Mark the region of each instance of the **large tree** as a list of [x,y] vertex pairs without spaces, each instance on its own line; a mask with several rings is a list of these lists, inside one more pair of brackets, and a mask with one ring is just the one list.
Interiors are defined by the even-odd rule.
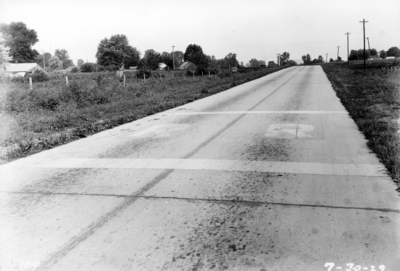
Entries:
[[97,62],[100,65],[114,69],[118,68],[123,64],[125,67],[136,66],[140,59],[140,52],[135,48],[129,45],[128,39],[125,35],[121,34],[117,34],[105,39],[101,40],[96,54]]
[[311,57],[308,53],[306,56],[306,62],[308,65],[311,64]]
[[160,59],[161,54],[152,49],[148,49],[150,50],[146,50],[144,56],[142,60],[142,66],[145,66],[153,70],[155,70],[159,67]]
[[186,49],[185,53],[184,54],[184,59],[185,61],[189,61],[193,63],[198,66],[203,66],[201,67],[207,68],[209,63],[208,64],[208,59],[205,54],[204,54],[202,49],[201,46],[194,44],[190,44]]
[[309,64],[307,63],[307,59],[306,55],[303,55],[302,58],[304,65],[305,65]]
[[73,61],[69,58],[69,54],[68,54],[67,50],[63,49],[56,49],[54,53],[55,57],[56,55],[61,62],[62,60],[62,65],[63,69],[65,69],[71,66],[73,66]]
[[49,61],[52,55],[50,53],[46,52],[44,54],[40,54],[36,57],[35,61],[40,67],[44,68],[48,68],[49,66]]
[[171,69],[173,68],[173,63],[174,65],[173,61],[172,54],[171,54],[167,52],[163,52],[160,57],[160,63],[164,63],[165,64]]
[[6,45],[5,47],[5,39],[4,39],[2,34],[0,32],[0,65],[4,65],[3,64],[8,62],[12,60],[12,59],[9,55],[9,49]]
[[236,58],[236,54],[232,53],[229,53],[224,59],[224,61],[228,67],[233,68],[231,67],[235,67],[239,64]]
[[5,39],[5,46],[10,48],[9,53],[12,58],[12,62],[18,63],[31,62],[35,62],[36,57],[40,54],[35,50],[31,48],[38,41],[37,34],[35,30],[28,29],[25,23],[21,22],[13,22],[9,24],[0,24],[0,31],[3,35]]
[[58,70],[62,69],[62,61],[56,56],[52,56],[49,60],[49,69],[52,70]]
[[171,56],[173,56],[175,67],[176,68],[177,68],[182,65],[182,64],[184,61],[184,53],[181,51],[173,51],[175,52],[171,52]]
[[250,65],[248,66],[253,67],[259,67],[260,65],[258,60],[256,59],[253,59],[249,60],[249,62]]
[[387,52],[387,56],[389,56],[400,57],[400,49],[397,47],[391,47]]
[[85,63],[82,59],[78,59],[77,61],[77,65],[79,68]]
[[288,62],[290,58],[290,53],[286,52],[285,51],[282,55],[281,53],[281,65],[283,65],[287,63],[288,63]]

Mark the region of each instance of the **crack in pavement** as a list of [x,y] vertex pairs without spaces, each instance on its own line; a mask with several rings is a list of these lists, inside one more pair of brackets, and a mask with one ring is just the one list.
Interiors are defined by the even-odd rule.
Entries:
[[32,192],[4,191],[0,191],[0,193],[21,194],[33,194],[53,196],[59,195],[74,196],[86,196],[109,197],[125,198],[144,199],[167,200],[181,200],[191,202],[208,202],[225,204],[228,203],[239,204],[251,206],[274,205],[286,206],[291,207],[304,207],[315,208],[336,209],[360,210],[369,211],[374,211],[394,213],[400,213],[400,209],[382,208],[365,207],[345,206],[338,206],[318,204],[305,204],[295,203],[279,202],[263,201],[241,200],[220,199],[212,198],[196,198],[174,197],[152,196],[143,196],[141,195],[137,196],[133,195],[113,194],[99,194],[67,193],[41,192]]

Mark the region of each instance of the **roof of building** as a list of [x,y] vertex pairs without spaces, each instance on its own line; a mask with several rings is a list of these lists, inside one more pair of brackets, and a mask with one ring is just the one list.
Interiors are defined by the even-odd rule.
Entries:
[[186,69],[190,68],[191,65],[192,67],[195,66],[192,62],[187,62],[189,61],[185,62],[177,69]]
[[6,72],[26,72],[30,71],[38,66],[37,63],[9,63],[5,65],[4,68]]

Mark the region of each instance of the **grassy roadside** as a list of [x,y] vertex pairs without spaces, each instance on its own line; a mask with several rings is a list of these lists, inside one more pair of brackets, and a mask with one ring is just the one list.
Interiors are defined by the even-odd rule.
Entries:
[[277,67],[217,77],[205,77],[155,78],[145,81],[128,78],[126,88],[113,74],[71,74],[70,85],[66,86],[64,76],[56,77],[46,82],[39,82],[34,84],[34,90],[29,92],[27,82],[14,83],[8,82],[0,83],[0,164],[44,150],[138,119],[206,97],[283,69],[282,67]]
[[400,82],[400,70],[394,71],[382,71],[381,67],[369,68],[365,74],[362,66],[348,66],[345,64],[323,64],[322,67],[341,101],[357,124],[359,129],[365,136],[368,141],[369,148],[375,152],[388,171],[395,182],[400,186]]

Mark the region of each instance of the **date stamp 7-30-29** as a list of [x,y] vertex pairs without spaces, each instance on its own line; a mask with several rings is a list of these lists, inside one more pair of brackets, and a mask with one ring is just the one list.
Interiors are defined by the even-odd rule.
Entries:
[[377,266],[371,265],[367,266],[357,265],[353,263],[347,263],[343,266],[336,266],[335,263],[330,262],[326,262],[324,266],[325,267],[327,268],[327,271],[341,270],[348,271],[359,271],[363,270],[368,271],[383,271],[386,269],[385,265],[381,265]]

